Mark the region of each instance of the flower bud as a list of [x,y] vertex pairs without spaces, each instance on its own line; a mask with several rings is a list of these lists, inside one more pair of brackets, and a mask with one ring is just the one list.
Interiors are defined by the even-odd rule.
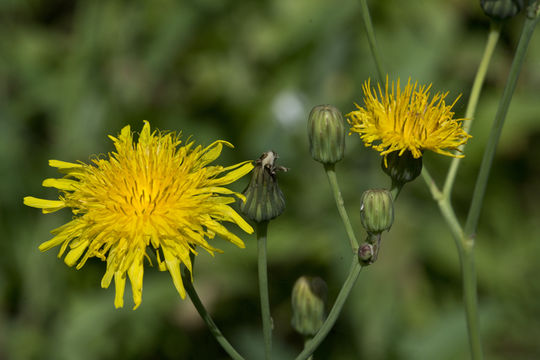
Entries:
[[276,173],[278,171],[287,171],[288,169],[280,166],[276,167],[275,162],[278,157],[277,153],[271,151],[262,154],[260,158],[256,160],[251,179],[249,184],[243,193],[245,197],[245,201],[239,203],[240,211],[249,219],[258,223],[271,220],[282,214],[285,207],[285,200],[283,194],[279,188]]
[[293,288],[292,295],[292,326],[296,331],[305,336],[312,336],[316,334],[322,326],[326,316],[325,310],[327,298],[327,285],[321,278],[317,277],[313,278],[302,276],[296,282]]
[[400,188],[405,184],[412,181],[420,175],[422,170],[422,158],[420,157],[416,159],[410,151],[406,151],[400,156],[398,151],[394,151],[386,156],[381,163],[382,170],[392,179],[392,188],[396,187]]
[[316,160],[324,164],[335,164],[343,158],[345,145],[345,127],[343,118],[341,112],[336,108],[330,105],[319,105],[314,107],[310,113],[308,121],[308,132],[311,156]]
[[486,15],[496,20],[504,20],[512,17],[519,13],[523,9],[524,5],[524,0],[481,0],[480,2],[483,10]]
[[365,243],[361,244],[358,250],[358,258],[361,264],[365,266],[365,265],[369,265],[373,263],[373,259],[375,255],[375,249],[373,245],[369,243]]
[[361,206],[360,211],[362,223],[366,231],[370,234],[379,234],[386,230],[389,230],[392,225],[394,218],[394,213],[392,195],[388,190],[382,189],[376,190],[368,190],[363,193],[361,200]]

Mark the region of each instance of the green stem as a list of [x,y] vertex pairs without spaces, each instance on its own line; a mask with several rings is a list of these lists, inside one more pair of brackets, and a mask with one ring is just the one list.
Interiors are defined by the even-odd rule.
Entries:
[[393,201],[395,202],[401,191],[403,187],[403,185],[401,184],[399,185],[394,183],[394,181],[392,181],[390,192],[392,196]]
[[336,321],[343,307],[345,302],[349,295],[361,271],[361,267],[356,256],[353,259],[348,276],[344,283],[332,308],[327,318],[318,332],[310,341],[308,341],[302,352],[294,360],[307,360],[329,333]]
[[201,317],[208,327],[211,333],[222,347],[233,360],[244,360],[244,358],[238,353],[221,332],[218,327],[213,320],[202,303],[193,285],[191,277],[188,274],[187,270],[182,273],[183,282],[185,289],[193,304]]
[[341,194],[335,171],[335,164],[325,164],[324,166],[335,200],[338,211],[344,224],[351,248],[354,253],[358,248],[358,243],[347,212],[344,206],[344,202]]
[[[501,26],[498,22],[493,22],[492,20],[486,44],[482,58],[476,73],[467,106],[465,116],[466,121],[464,123],[463,128],[468,134],[474,119],[479,98],[485,78],[493,53],[499,38]],[[453,158],[444,185],[443,192],[446,197],[450,197],[460,163],[461,163],[462,158]],[[459,152],[463,152],[465,147],[465,143],[459,147]]]
[[375,62],[380,83],[382,84],[385,83],[386,73],[383,69],[381,58],[380,58],[376,43],[374,31],[369,11],[368,5],[366,0],[360,0],[361,11],[364,27],[367,35],[368,41],[373,58]]
[[[474,237],[477,229],[480,213],[486,190],[488,180],[496,149],[508,110],[510,103],[525,57],[528,46],[536,25],[540,18],[537,13],[535,17],[528,16],[524,24],[521,35],[511,67],[507,82],[493,123],[491,132],[485,150],[475,187],[465,227],[465,233],[472,238]],[[530,7],[538,6],[538,1],[531,3]]]
[[476,276],[474,257],[474,242],[467,239],[451,205],[449,198],[445,196],[439,189],[433,180],[425,166],[422,171],[422,175],[433,197],[437,202],[442,215],[449,227],[453,236],[459,256],[462,276],[463,296],[471,355],[472,359],[477,360],[482,359],[482,351],[479,322],[478,311]]
[[[306,337],[304,343],[304,348],[306,348],[309,343],[312,339],[312,337]],[[312,354],[306,359],[308,360],[312,360],[314,359],[314,355]]]
[[265,350],[265,359],[271,359],[272,337],[272,321],[270,313],[269,297],[268,292],[267,263],[267,247],[266,243],[267,239],[267,235],[268,221],[257,223],[256,228],[258,251],[258,268],[259,288],[261,307],[262,320],[264,340]]
[[443,193],[441,192],[431,176],[425,165],[422,171],[422,175],[432,195],[433,199],[437,201],[439,208],[444,219],[449,227],[452,234],[456,243],[457,249],[461,252],[463,248],[461,240],[465,237],[461,226],[456,216],[452,206],[448,198],[444,197]]
[[462,274],[463,297],[465,307],[471,356],[472,360],[479,360],[483,359],[480,331],[478,310],[477,291],[477,285],[474,254],[474,241],[466,241],[462,238],[460,249],[460,262]]

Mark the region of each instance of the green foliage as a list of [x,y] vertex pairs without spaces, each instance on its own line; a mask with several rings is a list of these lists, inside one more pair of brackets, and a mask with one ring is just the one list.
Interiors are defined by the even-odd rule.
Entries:
[[[310,158],[306,131],[308,111],[315,105],[331,102],[346,114],[361,98],[360,83],[376,74],[362,27],[357,1],[290,0],[236,1],[124,1],[1,1],[0,6],[0,273],[0,359],[226,359],[188,300],[180,300],[166,273],[159,273],[155,267],[146,266],[142,307],[113,310],[114,289],[102,290],[99,285],[106,265],[95,259],[79,271],[65,266],[52,250],[41,255],[36,247],[50,237],[47,232],[71,218],[67,211],[45,216],[21,204],[25,195],[54,198],[56,193],[40,186],[42,179],[56,175],[46,160],[88,161],[92,154],[105,154],[113,149],[106,135],[117,134],[126,123],[139,130],[145,118],[162,130],[180,130],[206,145],[218,137],[235,143],[235,151],[226,150],[223,165],[258,157],[263,151],[275,150],[290,171],[279,178],[288,208],[269,228],[269,285],[274,327],[275,358],[290,358],[301,349],[303,340],[290,327],[290,289],[300,275],[321,276],[329,285],[329,304],[334,300],[348,270],[350,249],[321,165]],[[418,180],[406,186],[396,205],[394,226],[385,237],[377,263],[364,271],[333,332],[316,352],[319,359],[466,359],[467,346],[458,261],[453,242],[424,184]],[[532,359],[540,357],[540,286],[536,278],[540,270],[540,215],[539,110],[538,105],[540,44],[533,41],[516,91],[494,167],[480,224],[477,246],[479,293],[486,359]],[[392,75],[433,83],[434,92],[449,89],[451,98],[464,93],[455,110],[462,115],[489,25],[478,3],[463,0],[409,1],[374,1],[372,14],[381,51]],[[260,350],[258,294],[256,284],[256,246],[254,238],[247,238],[245,251],[218,240],[212,243],[226,254],[199,257],[195,266],[195,285],[216,322],[240,352],[255,359]],[[456,183],[454,204],[460,220],[465,216],[483,149],[509,67],[523,17],[517,16],[506,24],[480,102],[467,154]],[[348,137],[344,160],[337,165],[337,174],[355,229],[360,230],[359,201],[364,189],[389,186],[377,153],[364,148],[356,137]],[[428,154],[424,161],[438,180],[446,170],[450,159]]]

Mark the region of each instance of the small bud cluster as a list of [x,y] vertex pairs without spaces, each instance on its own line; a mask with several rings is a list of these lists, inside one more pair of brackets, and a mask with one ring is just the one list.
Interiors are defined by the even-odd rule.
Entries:
[[[394,211],[393,204],[394,198],[405,184],[412,181],[418,177],[422,170],[422,157],[415,158],[411,151],[395,151],[385,155],[381,165],[383,170],[392,180],[391,188],[394,194],[387,190],[368,190],[362,195],[360,211],[362,224],[367,233],[366,241],[359,246],[358,253],[359,261],[365,265],[372,264],[377,258],[379,252],[382,232],[387,231],[391,228],[394,218]],[[321,105],[313,107],[308,119],[308,134],[311,156],[317,161],[322,163],[326,166],[334,164],[342,159],[344,155],[345,139],[345,128],[343,118],[340,111],[331,105]]]
[[363,265],[369,265],[376,261],[380,247],[381,237],[382,232],[389,230],[393,224],[394,216],[393,200],[392,195],[388,190],[381,189],[375,190],[368,190],[363,193],[361,201],[360,213],[362,224],[368,235],[365,243],[361,244],[358,250],[358,258]]

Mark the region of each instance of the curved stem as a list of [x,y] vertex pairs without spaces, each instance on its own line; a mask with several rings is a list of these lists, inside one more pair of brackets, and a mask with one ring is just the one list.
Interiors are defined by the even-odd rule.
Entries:
[[[535,17],[527,17],[523,27],[517,49],[511,67],[507,82],[493,123],[491,132],[485,150],[474,191],[465,227],[465,232],[469,237],[473,238],[477,229],[480,213],[493,160],[513,93],[515,89],[518,77],[523,64],[528,46],[536,25],[540,18],[537,13]],[[538,1],[531,2],[530,8],[538,5]]]
[[264,221],[256,224],[256,229],[258,252],[258,267],[259,289],[261,306],[261,310],[263,330],[265,350],[265,359],[271,359],[272,337],[272,329],[268,290],[267,265],[267,244],[266,246],[268,221]]
[[442,215],[449,227],[453,236],[459,255],[462,279],[463,295],[470,349],[472,359],[477,360],[482,359],[482,351],[478,311],[476,275],[474,256],[474,242],[466,237],[451,205],[449,198],[442,193],[432,179],[428,171],[424,168],[422,172],[423,177],[431,192],[433,197],[437,202]]
[[429,172],[425,165],[424,165],[422,169],[422,170],[421,174],[432,195],[433,199],[437,200],[437,201],[441,199],[442,197],[442,193],[432,177]]
[[373,58],[375,62],[380,83],[383,84],[385,81],[386,73],[383,69],[381,58],[380,58],[376,43],[374,31],[369,11],[368,5],[366,0],[360,0],[361,11],[364,27],[367,35],[368,41]]
[[[308,345],[312,338],[313,337],[307,337],[304,342],[304,347],[305,349]],[[313,360],[314,356],[313,353],[306,359],[309,360]]]
[[217,341],[227,353],[233,360],[244,360],[244,358],[238,353],[221,332],[218,327],[213,320],[202,303],[193,285],[191,277],[187,274],[187,270],[182,273],[182,277],[185,289],[193,304],[201,317],[208,327],[210,331]]
[[465,308],[471,354],[471,358],[474,360],[479,360],[483,358],[478,311],[477,288],[476,272],[474,254],[474,242],[466,239],[462,239],[459,254],[462,274],[463,297]]
[[450,230],[452,234],[461,257],[463,249],[463,245],[464,233],[462,228],[459,222],[452,206],[450,203],[448,198],[444,197],[442,192],[438,188],[427,169],[424,167],[422,170],[422,175],[432,195],[433,199],[437,201],[440,211]]
[[[501,26],[498,22],[493,22],[492,20],[486,44],[482,58],[476,73],[467,106],[465,116],[466,121],[464,123],[463,128],[468,134],[474,120],[478,101],[485,78],[493,53],[499,38]],[[453,158],[444,185],[443,192],[446,197],[450,197],[460,163],[461,163],[462,158]],[[465,147],[465,143],[459,147],[459,152],[463,152]]]
[[342,309],[344,304],[350,293],[361,271],[361,267],[356,256],[353,259],[348,276],[344,283],[328,316],[321,328],[313,338],[307,342],[303,351],[294,360],[307,360],[310,356],[325,338],[335,323]]
[[341,194],[335,171],[335,164],[325,164],[324,166],[335,200],[337,208],[343,223],[344,224],[351,248],[354,253],[358,248],[358,243],[347,212],[344,206],[344,202]]

